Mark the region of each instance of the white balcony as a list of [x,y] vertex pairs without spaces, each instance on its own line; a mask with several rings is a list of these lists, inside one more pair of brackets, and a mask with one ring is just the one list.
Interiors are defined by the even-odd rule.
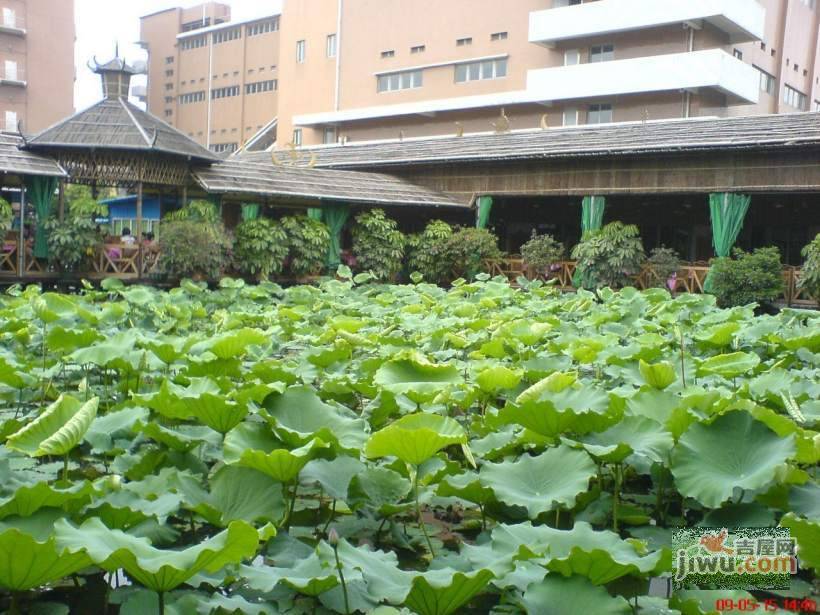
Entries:
[[597,98],[631,94],[690,90],[713,89],[727,95],[729,104],[757,103],[759,94],[759,73],[751,66],[718,49],[686,53],[671,54],[532,70],[527,75],[527,98],[545,101]]
[[529,42],[551,45],[562,41],[685,23],[698,27],[704,21],[728,34],[732,43],[760,40],[765,36],[765,8],[755,0],[601,0],[577,5],[532,12],[530,16]]
[[20,87],[26,87],[27,83],[24,68],[17,65],[17,63],[13,61],[7,61],[4,63],[0,63],[0,85],[6,85]]

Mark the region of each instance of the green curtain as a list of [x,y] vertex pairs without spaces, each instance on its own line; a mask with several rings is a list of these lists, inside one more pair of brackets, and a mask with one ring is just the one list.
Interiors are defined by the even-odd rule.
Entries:
[[257,204],[241,204],[241,215],[242,221],[246,221],[255,220],[259,217],[260,206]]
[[492,209],[493,201],[492,197],[488,196],[480,196],[477,201],[477,206],[476,227],[480,229],[486,229],[488,226],[490,215]]
[[341,262],[341,246],[342,232],[350,214],[349,209],[347,205],[338,204],[325,207],[323,210],[323,220],[328,227],[330,232],[330,241],[327,259],[327,266],[330,271],[335,271]]
[[606,199],[602,196],[588,196],[583,198],[582,205],[582,235],[590,231],[602,229]]
[[33,255],[37,258],[45,259],[49,257],[48,242],[48,235],[44,227],[44,223],[52,212],[52,206],[58,183],[57,178],[45,177],[26,177],[26,196],[28,201],[34,208],[37,218],[37,223],[34,241]]
[[[747,195],[727,193],[712,193],[709,198],[714,251],[718,257],[726,257],[730,255],[741,230],[751,202],[751,197]],[[704,290],[711,292],[712,288],[711,269],[704,283]]]
[[309,208],[307,212],[308,217],[315,220],[321,221],[323,217],[323,210],[320,208]]

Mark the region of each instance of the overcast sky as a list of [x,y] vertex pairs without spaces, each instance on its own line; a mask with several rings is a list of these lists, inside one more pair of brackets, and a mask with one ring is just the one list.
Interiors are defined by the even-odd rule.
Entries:
[[[77,79],[75,87],[75,106],[79,111],[93,104],[101,98],[101,89],[99,78],[88,70],[86,63],[95,55],[100,62],[108,61],[114,56],[115,44],[119,43],[120,54],[130,62],[145,58],[145,52],[134,43],[139,40],[140,16],[178,6],[189,7],[202,2],[186,0],[75,0],[77,42],[75,48],[77,71]],[[221,0],[232,7],[232,20],[242,20],[277,13],[281,10],[281,0]]]

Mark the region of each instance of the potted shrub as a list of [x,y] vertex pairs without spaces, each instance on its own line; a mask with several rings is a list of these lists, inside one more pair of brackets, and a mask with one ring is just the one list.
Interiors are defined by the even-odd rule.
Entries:
[[420,273],[425,281],[435,284],[442,283],[447,277],[448,273],[446,264],[442,258],[443,251],[449,239],[453,233],[452,227],[446,222],[439,220],[430,221],[423,232],[409,235],[406,242],[407,256],[407,265],[406,272],[408,276],[415,272]]
[[572,258],[577,261],[576,274],[573,282],[580,288],[595,289],[606,287],[616,288],[632,285],[634,275],[639,273],[645,257],[638,227],[634,225],[626,225],[620,222],[613,222],[596,231],[589,232],[572,251]]
[[667,287],[672,293],[677,289],[677,274],[680,267],[680,258],[677,252],[673,249],[662,246],[653,249],[647,262],[650,266],[653,274],[648,281],[649,287]]
[[291,216],[280,219],[280,224],[287,241],[288,251],[288,267],[292,275],[298,279],[304,279],[320,275],[325,266],[330,243],[330,234],[327,225],[320,221],[304,216]]
[[236,227],[233,253],[234,267],[243,273],[256,276],[259,281],[267,280],[272,274],[281,273],[285,259],[288,254],[288,237],[281,224],[268,218],[258,218],[243,221]]
[[402,268],[405,251],[405,237],[398,227],[396,222],[386,216],[384,211],[379,208],[357,214],[352,230],[353,238],[353,254],[356,260],[356,269],[361,272],[370,272],[378,280],[388,282],[395,280]]
[[13,218],[13,211],[12,207],[8,201],[0,197],[0,237],[2,237],[6,232],[12,228]]
[[191,277],[196,280],[218,277],[231,259],[232,242],[221,221],[217,208],[207,201],[194,201],[187,206],[163,218],[162,233],[159,241],[161,255],[160,265],[165,273],[173,279]]
[[564,245],[549,234],[539,235],[533,230],[530,240],[522,246],[521,251],[524,262],[528,268],[536,274],[543,275],[548,278],[552,276],[556,269],[556,264],[563,260],[565,252]]
[[487,261],[497,260],[503,257],[503,253],[498,247],[498,240],[495,234],[489,230],[469,227],[464,227],[456,230],[447,241],[443,248],[442,261],[452,276],[471,279],[476,275],[485,271],[485,265]]
[[54,214],[44,222],[48,235],[49,261],[63,272],[68,272],[88,269],[89,260],[93,257],[96,247],[101,244],[104,238],[104,232],[95,221],[96,216],[106,215],[106,208],[91,197],[81,197],[69,202],[65,217],[62,221]]
[[747,305],[752,303],[765,304],[775,301],[784,291],[783,271],[778,247],[767,247],[755,250],[750,253],[737,248],[733,252],[733,258],[727,257],[716,258],[712,261],[710,275],[712,293],[716,296],[719,307],[730,307]]
[[798,287],[804,290],[816,301],[820,303],[820,233],[813,240],[801,250],[804,261]]

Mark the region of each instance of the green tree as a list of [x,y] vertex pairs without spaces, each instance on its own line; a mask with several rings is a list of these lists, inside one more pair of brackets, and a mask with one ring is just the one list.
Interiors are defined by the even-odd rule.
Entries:
[[729,307],[747,305],[751,303],[764,303],[774,301],[784,292],[784,283],[779,249],[775,247],[765,247],[749,253],[737,248],[733,252],[734,258],[722,257],[714,260],[711,267],[712,283],[712,291],[721,307]]
[[613,222],[598,230],[587,233],[578,245],[573,248],[572,256],[577,262],[575,283],[583,288],[592,289],[607,287],[617,288],[630,285],[634,276],[639,272],[645,257],[638,227],[634,225],[626,225],[620,222]]
[[353,236],[353,252],[357,262],[358,271],[370,272],[378,279],[382,281],[393,281],[398,275],[401,270],[405,252],[405,237],[398,228],[397,223],[386,216],[384,211],[379,208],[358,214],[355,219],[355,223],[352,230]]

